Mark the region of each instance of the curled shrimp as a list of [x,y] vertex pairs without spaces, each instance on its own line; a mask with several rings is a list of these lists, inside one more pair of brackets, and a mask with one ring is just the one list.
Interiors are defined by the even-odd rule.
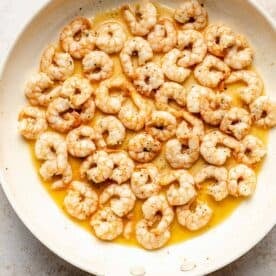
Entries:
[[[194,179],[192,175],[188,172],[185,170],[176,170],[160,175],[159,181],[159,185],[164,186],[170,185],[166,193],[169,204],[173,206],[178,206],[186,204],[192,200],[196,197],[197,193],[194,186]],[[177,182],[178,186],[174,184],[176,184]]]
[[145,133],[141,133],[132,137],[129,141],[128,146],[128,150],[130,157],[136,161],[143,163],[144,163],[148,162],[152,160],[158,155],[161,150],[162,145],[161,144],[158,140],[154,139],[151,135]]
[[234,167],[233,167],[229,170],[228,179],[228,185],[229,193],[234,196],[238,197],[239,196],[249,196],[253,194],[255,190],[256,186],[256,181],[257,181],[255,173],[252,169],[247,166],[243,164],[239,164]]
[[95,233],[96,237],[97,237],[102,240],[106,240],[108,241],[113,240],[122,234],[123,230],[123,223],[122,218],[121,218],[114,214],[110,207],[105,207],[105,208],[98,211],[92,216],[90,223]]
[[71,216],[80,220],[84,220],[91,216],[97,209],[98,205],[98,196],[96,192],[87,184],[83,182],[75,181],[73,181],[70,185],[69,189],[64,199],[63,203],[66,210],[68,214],[72,215]]
[[63,81],[72,75],[74,71],[74,62],[72,58],[68,53],[58,52],[57,47],[58,46],[53,45],[49,45],[44,51],[41,58],[40,63],[40,70],[45,73],[49,76],[51,80]]
[[177,124],[176,120],[174,116],[168,112],[164,111],[153,111],[150,120],[146,123],[145,130],[151,135],[155,138],[161,141],[166,141],[171,138],[175,134],[176,128],[176,124]]
[[225,84],[231,84],[237,82],[241,82],[245,83],[246,87],[244,88],[240,88],[238,91],[240,97],[246,104],[250,104],[251,103],[258,97],[262,94],[263,87],[263,83],[261,79],[255,72],[246,70],[238,70],[240,71],[236,71],[232,72],[230,76],[226,79]]
[[267,128],[271,128],[275,126],[276,126],[276,104],[269,99],[269,97],[265,96],[259,96],[250,106],[250,110],[252,118],[255,124],[256,125],[260,127]]
[[100,51],[92,51],[85,55],[82,61],[84,75],[91,81],[100,81],[108,78],[112,76],[113,70],[113,62],[111,58],[104,52]]
[[222,200],[228,196],[228,186],[227,188],[228,180],[228,172],[226,168],[222,167],[211,166],[207,166],[203,168],[194,176],[194,179],[197,187],[201,189],[201,183],[209,179],[215,180],[215,182],[210,185],[208,185],[207,192],[210,195],[217,201],[221,201]]
[[27,106],[23,108],[19,114],[19,119],[18,117],[19,122],[18,127],[19,131],[21,134],[23,136],[27,139],[37,139],[40,134],[47,130],[47,124],[46,120],[45,111],[36,107],[31,106]]
[[66,26],[65,26],[60,35],[60,44],[64,51],[69,53],[73,58],[80,59],[84,57],[84,56],[95,48],[95,34],[92,28],[90,20],[84,17],[77,17]]
[[222,61],[218,58],[209,54],[207,54],[203,61],[198,65],[196,67],[194,71],[194,75],[196,79],[201,85],[206,86],[211,88],[215,88],[216,87],[230,75],[230,70],[228,66]]
[[127,5],[123,5],[121,9],[123,13],[123,16],[126,22],[129,27],[132,34],[135,35],[140,36],[144,36],[149,33],[149,32],[157,22],[157,12],[155,6],[150,2],[146,0],[144,0],[140,2],[142,3],[138,3],[134,6]]
[[134,208],[135,204],[136,198],[131,189],[130,188],[129,184],[124,184],[120,185],[116,184],[112,184],[108,186],[108,187],[104,189],[99,198],[99,201],[101,205],[103,205],[110,201],[110,207],[111,209],[117,216],[122,217],[126,215]]
[[153,28],[151,32],[148,34],[147,39],[150,44],[154,53],[166,53],[175,47],[175,46],[177,42],[177,33],[173,22],[168,18],[160,18],[158,22]]
[[134,172],[132,173],[131,180],[131,186],[132,190],[136,196],[137,198],[142,199],[148,198],[159,193],[161,187],[158,183],[159,179],[159,174],[158,170],[156,166],[150,163],[145,164],[136,166]]
[[236,107],[232,107],[224,116],[220,124],[220,130],[227,134],[229,134],[235,137],[236,139],[240,140],[249,132],[251,125],[251,119],[250,115],[245,109]]
[[175,11],[174,15],[174,19],[181,24],[183,29],[191,29],[200,30],[204,28],[207,25],[208,19],[207,11],[203,8],[197,0],[187,0],[178,8]]
[[165,75],[169,80],[181,83],[185,81],[187,79],[191,72],[191,70],[187,68],[184,68],[178,65],[178,60],[182,57],[182,53],[180,50],[176,49],[172,49],[163,57],[162,64],[162,69]]
[[96,40],[96,46],[101,50],[107,53],[108,54],[112,54],[120,52],[123,47],[126,40],[126,34],[121,24],[114,22],[108,22],[99,26],[99,27],[96,32],[97,35]]
[[207,52],[207,47],[203,36],[200,32],[193,30],[185,30],[183,31],[179,31],[178,34],[177,39],[177,43],[178,49],[182,51],[181,57],[178,61],[178,65],[184,67],[190,67],[199,63],[203,60]]
[[241,146],[241,144],[235,139],[217,130],[213,130],[205,135],[202,140],[202,142],[200,146],[200,152],[203,158],[210,164],[218,166],[222,165],[226,162],[227,158],[231,156],[231,150],[238,151],[240,150]]
[[120,57],[120,61],[124,72],[128,77],[133,78],[135,74],[135,65],[133,59],[136,58],[137,60],[137,66],[141,66],[145,65],[147,61],[151,60],[153,56],[153,52],[149,43],[144,39],[140,37],[135,37],[127,40],[124,45],[123,49],[121,50]]

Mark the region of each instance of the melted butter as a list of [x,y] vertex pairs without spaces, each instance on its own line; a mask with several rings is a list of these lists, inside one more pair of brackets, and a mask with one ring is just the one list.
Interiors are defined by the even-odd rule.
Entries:
[[[198,199],[207,202],[214,212],[212,219],[206,227],[198,231],[189,231],[179,225],[175,218],[171,228],[172,235],[169,244],[172,244],[185,241],[201,234],[218,225],[231,215],[236,208],[241,204],[244,199],[240,198],[234,198],[230,196],[220,202],[217,202],[208,195],[207,196],[205,187],[211,182],[203,183],[203,188],[199,191]],[[117,10],[113,10],[108,12],[97,15],[94,20],[94,25],[96,29],[102,22],[118,22],[122,24],[129,37],[131,37],[131,35],[125,24],[119,11]],[[50,195],[66,216],[68,216],[63,207],[63,200],[66,194],[66,190],[54,191],[50,188],[51,184],[52,183],[44,181],[39,177],[43,185]],[[238,89],[243,85],[240,83],[236,83],[227,86],[225,92],[233,97],[233,104],[236,106],[244,106],[238,96]],[[153,162],[161,172],[167,171],[171,169],[165,159],[163,146],[162,151]],[[69,157],[69,161],[72,167],[74,180],[80,180],[79,169],[82,160],[80,159]],[[254,127],[252,127],[251,134],[255,135],[261,139],[267,145],[268,131]],[[156,3],[159,17],[160,16],[172,17],[173,10]],[[142,217],[141,209],[142,201],[138,199],[133,214],[133,219],[134,223],[141,219]],[[135,238],[135,234],[132,234],[131,239],[127,240],[121,236],[114,241],[126,245],[139,246]],[[114,64],[114,76],[123,74],[118,56],[113,55],[112,57]],[[202,159],[199,159],[189,171],[194,175],[196,173],[206,164]],[[41,162],[36,159],[34,153],[34,143],[30,143],[30,147],[33,161],[36,170],[39,176],[39,169]],[[89,224],[89,220],[83,221],[79,221],[71,217],[69,218],[91,233],[92,229]],[[127,131],[125,140],[121,146],[116,148],[117,149],[127,150],[128,140],[136,133],[129,131]],[[75,75],[83,75],[81,61],[75,61]],[[185,81],[184,88],[189,89],[193,83],[196,83],[192,75]],[[97,110],[91,124],[92,126],[95,121],[104,116],[104,114]],[[106,185],[106,183],[99,186],[94,187],[99,195]],[[227,169],[237,163],[231,158],[226,163]],[[262,163],[252,168],[258,173],[262,167]],[[155,62],[160,63],[161,57],[157,55],[153,58]],[[98,85],[93,83],[93,88],[96,89]]]

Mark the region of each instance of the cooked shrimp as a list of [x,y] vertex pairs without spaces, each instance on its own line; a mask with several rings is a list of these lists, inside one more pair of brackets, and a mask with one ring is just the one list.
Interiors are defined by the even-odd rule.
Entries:
[[92,51],[85,55],[82,61],[84,75],[91,81],[100,81],[108,78],[112,76],[113,70],[113,62],[111,58],[104,52],[100,51]]
[[25,89],[25,94],[30,103],[33,105],[48,106],[49,103],[53,100],[59,96],[61,86],[58,86],[54,87],[54,83],[48,76],[48,75],[42,72],[38,72],[40,73],[33,73],[30,79],[27,83]]
[[83,17],[77,17],[66,26],[65,26],[60,35],[60,44],[64,51],[69,53],[73,58],[80,59],[82,58],[91,51],[95,48],[95,34],[92,30],[91,22],[87,18]]
[[158,183],[159,179],[159,174],[158,170],[156,166],[150,163],[145,164],[136,166],[134,172],[132,173],[131,180],[131,186],[132,190],[138,199],[145,199],[150,197],[159,193],[161,187]]
[[122,218],[116,216],[113,212],[110,207],[105,207],[105,208],[98,211],[92,216],[90,223],[95,233],[96,237],[97,237],[102,240],[106,240],[108,241],[113,240],[122,234],[123,230],[123,223]]
[[176,170],[160,175],[159,185],[163,186],[170,185],[166,193],[168,200],[169,204],[173,206],[177,206],[186,204],[192,200],[196,197],[197,193],[194,186],[194,179],[192,175],[188,172],[185,170]]
[[241,144],[235,139],[229,136],[224,134],[218,130],[214,130],[206,134],[203,138],[202,142],[200,146],[200,152],[203,158],[210,164],[218,166],[222,165],[226,162],[227,158],[231,156],[231,150],[237,151],[241,149]]
[[139,3],[138,3],[134,6],[127,5],[123,5],[122,8],[123,16],[126,22],[129,27],[132,34],[135,35],[140,36],[144,36],[149,33],[149,32],[157,22],[157,12],[155,6],[150,2],[146,0],[144,0]]
[[178,49],[182,51],[181,57],[178,61],[178,65],[184,67],[190,67],[199,63],[203,60],[207,52],[207,47],[203,36],[200,32],[193,30],[185,30],[183,31],[179,31],[178,34],[177,39],[177,43]]
[[225,54],[224,62],[233,69],[238,70],[244,69],[252,64],[254,55],[253,51],[245,37],[242,35],[236,35],[234,45],[228,50],[226,56]]
[[113,162],[107,153],[104,151],[99,150],[94,153],[86,158],[83,162],[80,167],[80,174],[82,178],[86,178],[91,181],[95,183],[100,183],[108,179],[112,174],[112,173],[114,166]]
[[227,188],[228,180],[228,172],[226,168],[222,167],[210,166],[209,166],[202,168],[194,177],[195,183],[196,185],[200,190],[201,186],[202,182],[203,182],[209,179],[215,180],[215,184],[208,185],[207,192],[210,195],[217,201],[221,201],[222,200],[228,196],[228,186]]
[[254,122],[257,126],[265,128],[271,128],[275,126],[276,126],[276,104],[269,99],[269,97],[265,96],[259,96],[250,106],[250,111]]
[[230,70],[228,66],[222,61],[218,58],[209,54],[207,54],[203,61],[198,65],[196,67],[194,71],[194,75],[196,79],[201,85],[213,88],[217,87],[218,85],[230,75]]
[[67,212],[72,216],[80,220],[84,220],[91,216],[97,209],[98,205],[98,196],[96,192],[87,184],[83,182],[75,181],[73,181],[70,186],[68,191],[64,199],[64,206]]
[[241,146],[235,153],[235,158],[240,162],[248,165],[252,165],[257,163],[261,161],[265,156],[267,152],[265,146],[262,141],[258,138],[252,135],[247,135],[241,142]]
[[191,71],[190,69],[184,68],[178,65],[178,61],[182,56],[182,54],[180,50],[176,49],[173,49],[167,53],[163,58],[162,63],[162,69],[165,75],[169,80],[181,83],[185,81],[188,77],[190,75]]
[[226,79],[225,84],[231,84],[237,82],[243,82],[247,85],[246,86],[245,88],[240,88],[238,91],[240,97],[246,104],[250,104],[251,103],[258,97],[262,94],[263,87],[263,83],[261,79],[255,72],[251,71],[243,70],[239,70],[241,71],[236,71],[232,72],[230,76]]
[[177,122],[174,116],[168,112],[164,111],[153,111],[151,115],[151,116],[150,120],[146,122],[145,130],[151,135],[155,138],[161,141],[166,141],[171,138],[175,134]]
[[220,130],[227,134],[229,134],[235,137],[236,139],[241,140],[249,131],[251,127],[251,118],[249,114],[245,109],[236,107],[232,107],[224,116],[220,124]]
[[110,199],[110,207],[111,209],[117,216],[122,217],[126,215],[133,209],[135,204],[136,198],[131,189],[130,188],[129,184],[124,184],[120,185],[116,184],[112,184],[110,185],[104,189],[99,198],[99,201],[101,205],[102,205],[106,204]]
[[156,63],[150,62],[148,63],[147,63],[143,66],[137,68],[134,75],[134,80],[133,82],[136,87],[137,91],[146,96],[149,96],[156,92],[164,82],[164,75],[162,70]]
[[53,45],[49,45],[44,51],[41,58],[40,65],[40,70],[48,75],[52,80],[63,81],[72,75],[74,71],[74,62],[71,56],[67,53],[58,52],[57,50],[57,46]]
[[123,47],[126,40],[126,34],[121,24],[114,22],[108,22],[99,26],[99,27],[96,32],[97,35],[96,40],[96,46],[101,50],[107,53],[108,54],[112,54],[120,52]]
[[190,205],[186,205],[178,207],[177,207],[176,211],[177,217],[179,224],[187,228],[188,230],[193,231],[199,230],[208,224],[212,217],[213,213],[212,209],[205,203],[201,202],[197,202],[194,210],[191,210],[191,209]]
[[124,45],[123,49],[121,50],[120,57],[120,61],[124,72],[128,77],[133,78],[135,73],[135,65],[133,61],[134,58],[137,58],[137,66],[141,66],[145,65],[147,61],[151,60],[153,56],[153,52],[149,43],[144,39],[140,37],[135,37],[127,40]]
[[18,127],[19,131],[23,137],[24,136],[27,139],[37,139],[40,134],[47,130],[47,124],[46,120],[45,111],[37,107],[29,106],[25,106],[21,111],[19,114],[18,122],[19,121]]
[[208,17],[206,10],[203,8],[197,0],[187,0],[176,9],[174,15],[175,20],[181,24],[183,24],[182,27],[184,29],[191,29],[200,30],[204,28],[207,25]]
[[160,18],[158,22],[153,28],[151,32],[148,34],[147,39],[151,46],[153,50],[153,52],[160,53],[166,53],[175,47],[177,40],[177,33],[174,24],[171,19],[167,18]]
[[162,145],[161,144],[158,140],[154,139],[151,135],[145,133],[141,133],[132,137],[129,141],[128,146],[128,150],[130,157],[136,161],[143,163],[144,163],[148,162],[152,160],[158,155],[161,150]]
[[78,113],[80,120],[81,123],[89,123],[92,119],[94,117],[95,109],[95,104],[93,99],[91,98],[90,98],[82,105],[76,109],[74,110]]

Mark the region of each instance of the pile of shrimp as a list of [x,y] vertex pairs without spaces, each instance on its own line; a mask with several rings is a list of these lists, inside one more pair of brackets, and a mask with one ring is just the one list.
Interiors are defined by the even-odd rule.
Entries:
[[[246,38],[222,23],[208,24],[208,15],[205,7],[196,0],[186,0],[168,16],[160,16],[156,4],[143,0],[139,4],[123,5],[119,10],[122,20],[108,20],[95,24],[92,18],[77,17],[62,29],[57,42],[50,45],[42,52],[39,69],[26,83],[25,94],[29,104],[19,114],[19,131],[24,138],[35,143],[35,156],[41,162],[39,173],[43,180],[50,182],[52,190],[66,190],[63,204],[64,210],[76,220],[90,220],[91,229],[95,236],[101,240],[110,241],[122,236],[126,239],[134,237],[141,246],[149,250],[161,248],[169,242],[172,234],[172,224],[175,219],[187,231],[196,231],[210,224],[214,212],[207,202],[199,199],[199,194],[206,193],[215,201],[221,201],[228,197],[248,197],[254,194],[257,179],[254,169],[266,156],[266,149],[262,140],[251,133],[252,126],[267,129],[276,126],[276,104],[263,94],[263,83],[259,75],[252,70],[254,52]],[[238,92],[241,104],[236,105],[226,87],[241,81],[244,85]],[[201,159],[206,163],[200,170],[192,174],[191,169]],[[77,159],[81,164],[77,174],[73,173],[71,160]],[[162,169],[155,162],[162,155],[167,163],[166,169]],[[137,220],[134,211],[138,202],[141,207],[140,216]],[[115,71],[115,59],[120,61],[120,72]],[[185,83],[194,76],[194,83],[188,88]],[[76,64],[81,65],[81,74],[76,72]],[[228,164],[228,158],[233,158],[234,163]]]

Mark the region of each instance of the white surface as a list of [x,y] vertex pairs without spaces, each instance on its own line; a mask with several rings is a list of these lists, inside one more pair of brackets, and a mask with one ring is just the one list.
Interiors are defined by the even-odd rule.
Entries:
[[[78,275],[78,271],[57,258],[34,239],[20,222],[16,219],[6,201],[1,193],[0,204],[1,208],[0,215],[1,226],[0,235],[0,275],[35,275],[45,273],[45,275],[70,275]],[[0,32],[0,45],[1,61],[10,44],[25,21],[35,8],[39,6],[42,1],[7,1],[2,0],[0,4],[1,27]],[[267,241],[263,247],[258,246],[257,249],[261,256],[255,256],[253,252],[248,255],[253,257],[251,263],[248,257],[243,257],[233,275],[241,275],[246,272],[253,270],[256,276],[262,274],[269,275],[276,274],[275,268],[276,264],[273,255],[276,245],[273,245],[268,236]],[[27,2],[32,4],[31,9],[26,10]],[[275,16],[276,10],[270,7],[269,12],[273,11]],[[266,5],[274,1],[264,1]],[[272,254],[266,254],[270,249]],[[245,263],[249,263],[249,266],[243,265]],[[224,272],[230,271],[231,267],[229,270],[224,270]],[[264,260],[268,260],[265,265]],[[270,239],[273,241],[273,237]]]

